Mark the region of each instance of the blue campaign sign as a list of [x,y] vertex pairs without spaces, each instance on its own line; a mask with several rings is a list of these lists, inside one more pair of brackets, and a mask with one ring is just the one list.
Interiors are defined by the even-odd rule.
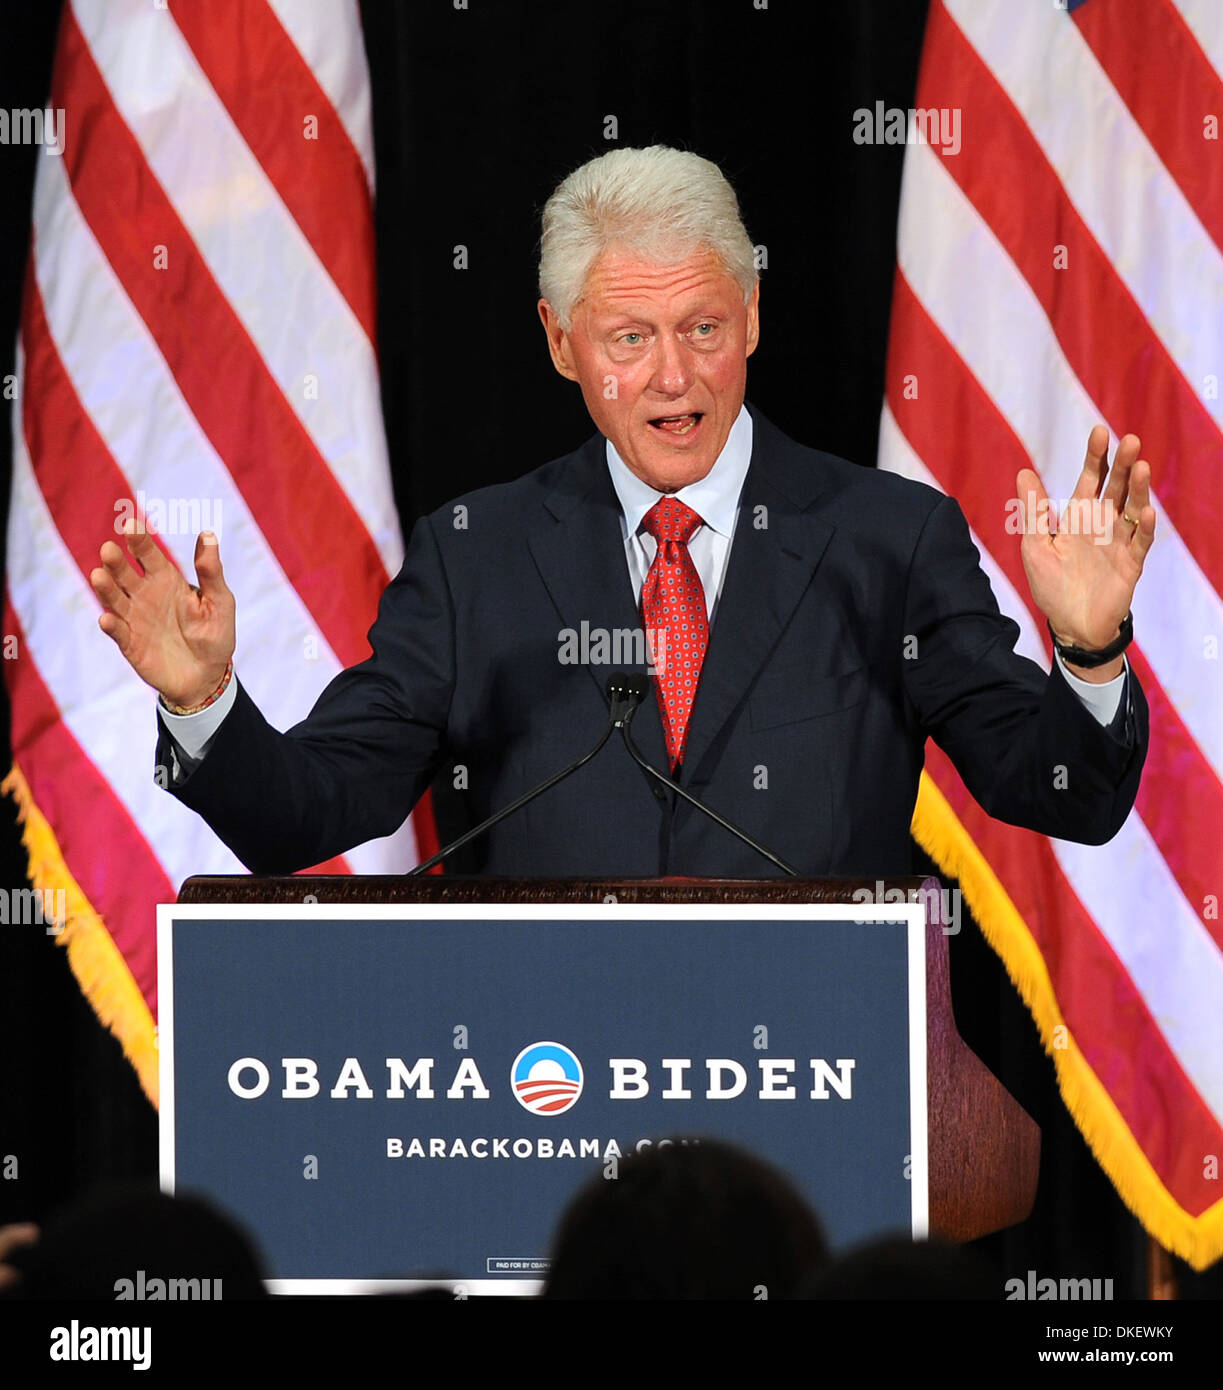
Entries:
[[279,1289],[313,1291],[385,1280],[448,1278],[479,1288],[525,1291],[538,1286],[558,1215],[578,1187],[642,1144],[715,1136],[743,1145],[787,1172],[812,1203],[836,1246],[890,1229],[926,1233],[925,923],[921,906],[566,906],[164,906],[159,909],[162,1185],[209,1194],[253,1231]]

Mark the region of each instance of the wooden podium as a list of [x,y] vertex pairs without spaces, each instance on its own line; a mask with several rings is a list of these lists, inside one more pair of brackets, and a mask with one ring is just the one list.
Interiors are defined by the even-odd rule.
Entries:
[[[929,1206],[931,1234],[955,1241],[967,1241],[1021,1222],[1030,1214],[1035,1197],[1040,1151],[1040,1129],[960,1037],[956,1029],[950,993],[948,944],[941,924],[927,920],[927,1060],[929,1144]],[[864,889],[878,902],[877,881],[849,879],[801,880],[657,880],[506,880],[441,876],[301,876],[274,878],[200,876],[186,881],[178,901],[193,904],[280,904],[313,901],[326,904],[594,903],[608,901],[643,904],[861,904]],[[886,880],[884,893],[900,890],[907,900],[927,902],[938,881],[913,877]]]

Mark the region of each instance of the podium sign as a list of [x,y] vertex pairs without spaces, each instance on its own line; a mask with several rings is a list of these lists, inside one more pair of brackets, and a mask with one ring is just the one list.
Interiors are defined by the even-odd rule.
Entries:
[[423,1279],[450,1279],[477,1291],[534,1292],[546,1274],[549,1242],[565,1202],[592,1176],[614,1180],[619,1161],[641,1147],[716,1137],[744,1146],[786,1172],[819,1214],[834,1247],[897,1229],[927,1233],[926,925],[921,905],[608,904],[162,905],[158,923],[162,1186],[207,1194],[247,1226],[260,1246],[277,1292],[327,1292]]

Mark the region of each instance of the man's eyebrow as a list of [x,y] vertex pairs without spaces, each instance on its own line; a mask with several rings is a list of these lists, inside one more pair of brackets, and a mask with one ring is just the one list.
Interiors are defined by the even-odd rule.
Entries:
[[[651,313],[629,308],[621,311],[610,310],[596,316],[602,325],[612,328],[629,324],[654,324],[655,320]],[[714,306],[706,302],[689,309],[674,320],[677,323],[708,320],[722,320],[727,316],[725,306]]]

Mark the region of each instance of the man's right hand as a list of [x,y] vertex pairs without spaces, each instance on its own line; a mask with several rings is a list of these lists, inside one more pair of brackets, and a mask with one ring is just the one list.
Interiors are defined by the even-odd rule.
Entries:
[[137,674],[172,704],[189,707],[205,702],[223,680],[235,646],[235,601],[223,578],[217,538],[207,531],[197,538],[194,557],[197,585],[190,585],[135,520],[124,523],[124,539],[143,573],[138,573],[118,544],[107,540],[100,549],[101,567],[90,572],[90,583],[105,609],[99,618],[99,627],[112,639]]

